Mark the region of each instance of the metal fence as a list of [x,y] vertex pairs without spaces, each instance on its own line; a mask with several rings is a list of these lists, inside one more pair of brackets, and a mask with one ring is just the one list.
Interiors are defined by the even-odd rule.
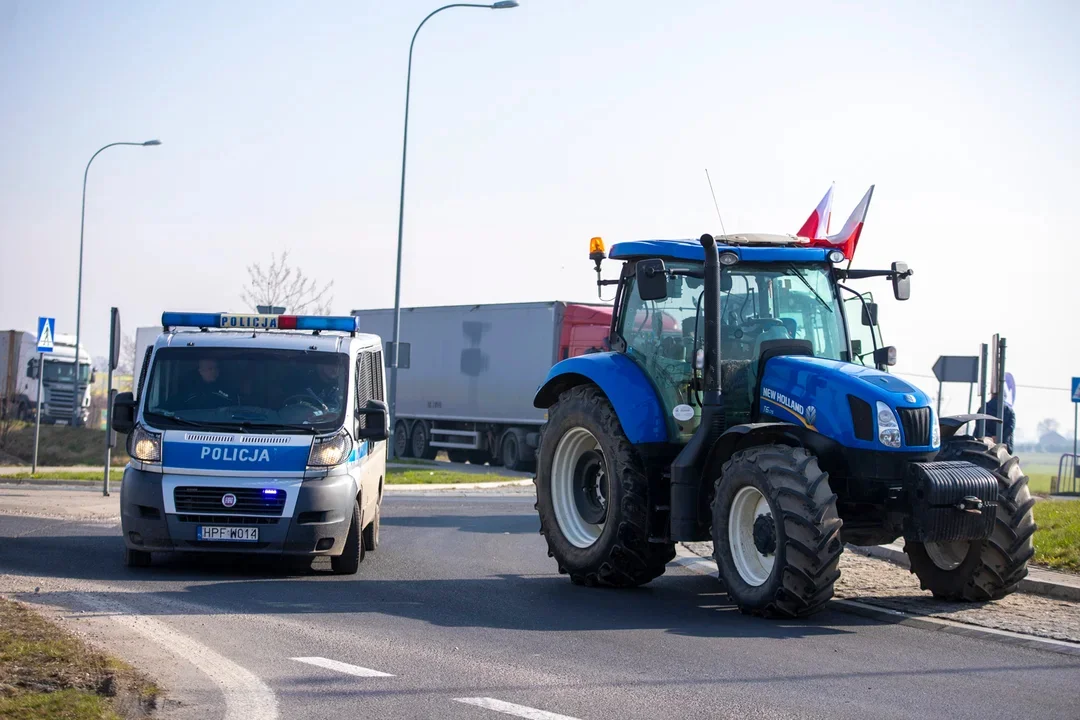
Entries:
[[1053,494],[1070,495],[1080,495],[1080,483],[1078,479],[1080,467],[1080,457],[1070,453],[1065,453],[1060,456],[1056,478],[1056,488],[1052,488]]

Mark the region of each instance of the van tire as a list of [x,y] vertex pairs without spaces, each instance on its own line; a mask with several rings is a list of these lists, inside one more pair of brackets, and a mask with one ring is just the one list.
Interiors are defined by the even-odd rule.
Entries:
[[361,516],[358,502],[354,501],[351,521],[342,552],[339,556],[331,556],[331,567],[334,574],[345,575],[356,574],[360,563],[364,556],[364,548],[361,538]]

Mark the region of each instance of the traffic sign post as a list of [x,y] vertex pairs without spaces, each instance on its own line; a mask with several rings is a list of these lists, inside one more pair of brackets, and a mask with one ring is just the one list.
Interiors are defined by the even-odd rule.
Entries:
[[55,318],[38,317],[37,350],[39,354],[36,371],[37,377],[37,387],[34,440],[31,475],[36,473],[38,455],[43,387],[42,380],[44,369],[44,354],[53,352],[55,332]]
[[118,309],[113,307],[110,314],[110,351],[108,361],[108,377],[106,401],[105,463],[103,481],[103,496],[109,496],[109,491],[112,448],[115,446],[116,437],[112,425],[112,407],[114,398],[113,383],[113,373],[118,364],[121,347],[121,327]]

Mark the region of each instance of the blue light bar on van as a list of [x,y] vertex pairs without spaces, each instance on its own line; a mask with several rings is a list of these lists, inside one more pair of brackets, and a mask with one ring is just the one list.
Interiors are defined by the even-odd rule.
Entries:
[[335,331],[355,333],[358,329],[358,318],[351,316],[310,316],[251,314],[163,312],[161,321],[162,327],[186,327],[236,329],[272,329],[314,331]]

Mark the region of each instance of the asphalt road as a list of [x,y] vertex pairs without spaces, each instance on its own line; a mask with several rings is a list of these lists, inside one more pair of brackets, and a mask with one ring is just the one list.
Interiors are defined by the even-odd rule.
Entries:
[[579,588],[557,574],[544,549],[530,495],[479,497],[391,496],[385,500],[381,548],[367,557],[356,577],[336,577],[323,566],[289,572],[272,563],[224,558],[164,559],[145,571],[123,568],[117,524],[0,515],[0,591],[31,590],[20,598],[66,610],[68,618],[111,618],[115,642],[129,649],[141,666],[158,667],[185,704],[170,709],[179,716],[204,719],[264,716],[286,718],[388,717],[393,718],[544,718],[895,718],[1078,717],[1074,688],[1080,676],[1080,658],[874,621],[831,610],[801,623],[746,618],[733,609],[716,580],[673,565],[663,577],[643,589],[628,591]]

